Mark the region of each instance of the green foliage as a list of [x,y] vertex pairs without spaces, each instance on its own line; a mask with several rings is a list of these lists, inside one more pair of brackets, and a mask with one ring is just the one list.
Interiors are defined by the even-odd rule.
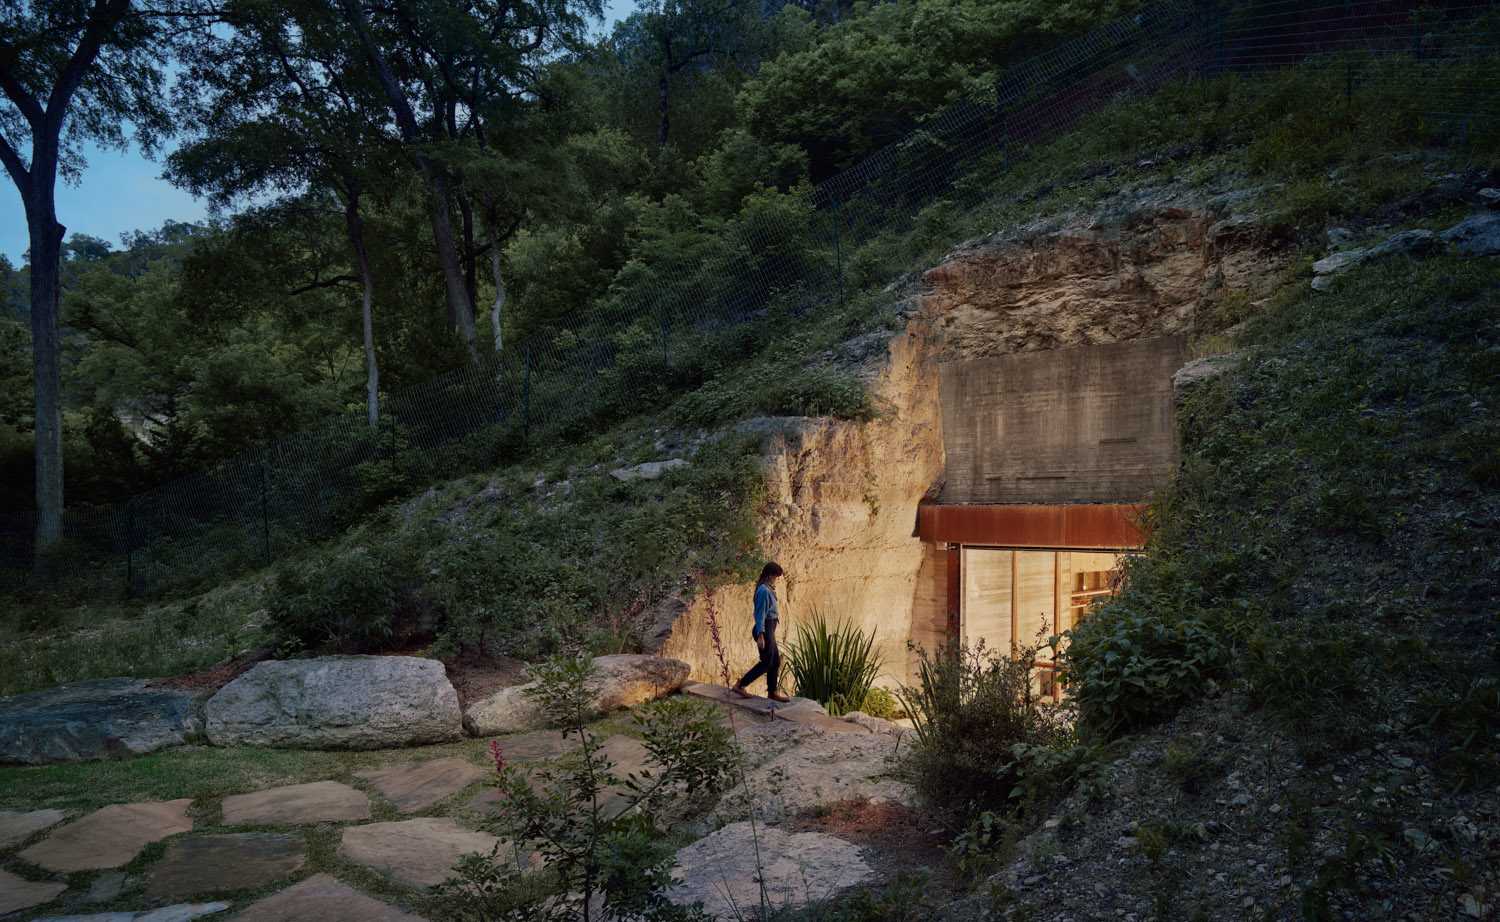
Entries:
[[389,648],[404,635],[417,631],[425,603],[416,593],[417,548],[411,543],[383,543],[317,550],[301,559],[280,564],[274,574],[268,608],[271,625],[284,647],[350,653]]
[[815,178],[821,178],[860,159],[969,89],[991,84],[1000,68],[1056,41],[1060,35],[1077,32],[1117,15],[1131,4],[1096,0],[1064,3],[1028,2],[997,4],[967,0],[920,0],[911,3],[859,5],[853,14],[823,29],[808,48],[791,51],[766,62],[736,100],[744,123],[764,143],[796,143],[808,152]]
[[889,720],[905,719],[908,715],[898,695],[887,689],[879,687],[871,687],[866,693],[863,700],[856,709],[871,716]]
[[1071,632],[1071,639],[1062,656],[1064,681],[1088,727],[1106,736],[1138,728],[1171,713],[1184,704],[1201,696],[1209,682],[1223,674],[1229,652],[1218,634],[1202,619],[1153,604],[1139,604],[1133,592],[1128,600],[1110,603]]
[[[1202,693],[1206,681],[1243,681],[1253,703],[1299,724],[1316,718],[1323,730],[1306,747],[1356,745],[1367,722],[1390,714],[1384,697],[1395,683],[1432,673],[1472,668],[1435,649],[1446,630],[1460,630],[1473,640],[1465,654],[1476,658],[1496,642],[1495,623],[1475,621],[1476,606],[1500,589],[1495,539],[1478,527],[1469,510],[1494,502],[1495,486],[1474,478],[1468,442],[1488,440],[1500,384],[1484,367],[1500,344],[1500,269],[1493,262],[1436,258],[1423,262],[1391,261],[1362,268],[1325,295],[1299,287],[1250,322],[1249,347],[1238,370],[1189,394],[1182,408],[1183,469],[1172,492],[1158,505],[1149,552],[1130,564],[1123,593],[1097,608],[1075,632],[1066,651],[1067,677],[1085,725],[1106,734],[1165,718]],[[1465,579],[1436,591],[1430,574],[1463,571]]]
[[825,705],[831,715],[838,716],[862,708],[882,667],[882,660],[874,648],[875,637],[851,623],[830,624],[823,612],[814,610],[808,620],[797,624],[795,636],[787,642],[786,663],[796,683],[798,695],[816,700]]
[[988,810],[983,810],[971,816],[963,831],[955,837],[949,848],[949,856],[960,875],[970,881],[980,880],[1009,858],[1019,833],[1017,826],[1004,815]]
[[639,614],[674,590],[684,570],[714,577],[746,568],[758,547],[753,518],[762,487],[752,443],[727,437],[699,449],[688,466],[654,481],[618,482],[602,471],[570,479],[565,502],[549,502],[512,484],[502,490],[505,502],[468,509],[450,525],[454,530],[479,529],[483,540],[443,540],[423,560],[425,590],[445,614],[444,640],[455,650],[531,656],[549,654],[567,643],[607,653],[634,650],[639,642]]
[[1466,790],[1500,776],[1500,682],[1489,676],[1480,676],[1463,683],[1459,689],[1446,688],[1421,700],[1425,728],[1437,735],[1441,743],[1440,763],[1459,790]]
[[1070,743],[1068,711],[1040,694],[1034,674],[1038,648],[1024,649],[1009,657],[981,645],[974,647],[956,647],[934,654],[921,651],[917,685],[902,689],[901,701],[914,723],[915,741],[906,760],[918,789],[936,803],[950,807],[1001,810],[1042,809],[1079,767],[1081,750]]
[[655,769],[621,778],[586,724],[593,716],[595,674],[588,658],[557,658],[536,666],[532,698],[578,747],[556,765],[537,769],[532,776],[504,762],[503,746],[492,743],[500,785],[508,804],[496,830],[513,842],[531,843],[546,862],[548,887],[540,890],[520,868],[469,859],[457,865],[454,876],[436,891],[446,918],[537,920],[574,920],[584,916],[583,907],[601,899],[607,914],[660,922],[703,919],[701,910],[674,906],[664,895],[670,884],[674,849],[660,823],[665,813],[694,798],[709,804],[728,783],[738,753],[732,735],[709,704],[682,699],[657,702],[637,711],[638,727]]

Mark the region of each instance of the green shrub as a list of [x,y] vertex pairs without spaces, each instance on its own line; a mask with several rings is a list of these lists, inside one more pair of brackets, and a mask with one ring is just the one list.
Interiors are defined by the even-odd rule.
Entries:
[[664,894],[672,886],[673,845],[662,820],[678,813],[683,805],[712,803],[730,781],[739,755],[733,735],[712,704],[681,698],[652,702],[636,712],[637,727],[653,768],[622,777],[588,724],[594,717],[596,674],[590,658],[556,658],[535,666],[536,685],[527,693],[575,748],[553,764],[524,770],[507,762],[502,741],[489,744],[507,807],[495,825],[508,842],[527,842],[545,861],[549,886],[543,891],[520,862],[505,864],[466,856],[436,893],[442,918],[564,922],[589,917],[589,907],[602,905],[599,918],[627,918],[650,922],[699,922],[706,918],[700,909],[673,905]]
[[299,560],[284,562],[275,570],[268,609],[272,630],[284,647],[350,653],[384,648],[419,630],[427,610],[416,580],[416,555],[408,543],[381,543],[319,550]]
[[1059,781],[1077,771],[1076,748],[1071,745],[1068,710],[1040,694],[1034,666],[1039,648],[1024,649],[1011,658],[981,645],[973,648],[951,648],[936,654],[920,653],[917,685],[903,688],[900,697],[914,724],[915,742],[906,760],[918,789],[938,804],[959,808],[1024,809],[1047,799]]
[[907,717],[907,713],[898,696],[890,690],[879,687],[871,687],[857,709],[862,712],[871,716],[889,720],[903,719]]
[[1082,724],[1106,737],[1138,728],[1170,714],[1187,702],[1201,696],[1208,681],[1222,675],[1227,663],[1227,651],[1218,631],[1201,618],[1147,606],[1132,596],[1106,603],[1071,633],[1071,639],[1061,658],[1063,680],[1077,705]]
[[851,623],[830,624],[822,613],[814,611],[808,623],[798,623],[795,635],[787,645],[786,661],[797,686],[798,694],[818,701],[827,707],[830,714],[837,716],[862,708],[882,667],[881,659],[874,649],[874,635],[865,633]]

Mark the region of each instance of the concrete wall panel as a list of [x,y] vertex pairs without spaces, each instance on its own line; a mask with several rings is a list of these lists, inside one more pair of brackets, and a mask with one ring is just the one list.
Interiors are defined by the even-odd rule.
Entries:
[[1127,502],[1143,499],[1171,479],[1177,460],[1171,376],[1187,359],[1186,339],[1178,336],[1042,352],[1018,354],[942,365],[941,392],[946,477],[941,503],[1026,503]]

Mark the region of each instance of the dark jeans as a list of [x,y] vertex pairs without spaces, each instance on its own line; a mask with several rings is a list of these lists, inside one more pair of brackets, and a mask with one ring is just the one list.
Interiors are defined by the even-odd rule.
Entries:
[[764,634],[765,642],[759,653],[759,662],[747,672],[737,685],[742,688],[764,675],[766,679],[768,695],[775,694],[777,690],[781,665],[781,656],[776,639],[777,620],[766,621]]

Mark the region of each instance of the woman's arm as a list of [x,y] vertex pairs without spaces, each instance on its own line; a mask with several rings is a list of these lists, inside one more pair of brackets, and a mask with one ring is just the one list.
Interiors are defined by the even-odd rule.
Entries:
[[755,592],[754,601],[754,621],[753,636],[758,639],[764,634],[766,616],[770,608],[770,590],[764,585],[758,585]]

